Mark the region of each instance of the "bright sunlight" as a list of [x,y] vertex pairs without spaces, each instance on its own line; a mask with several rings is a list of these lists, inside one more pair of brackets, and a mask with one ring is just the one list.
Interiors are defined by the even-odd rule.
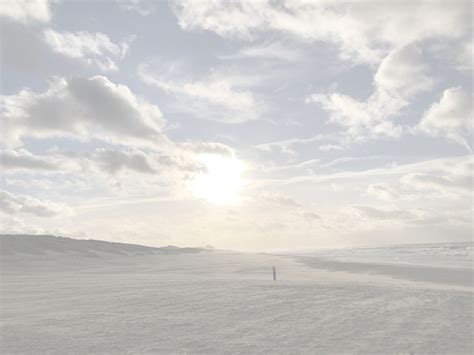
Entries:
[[199,161],[203,163],[207,170],[196,177],[193,183],[193,192],[198,198],[202,198],[213,204],[226,205],[237,203],[239,200],[239,192],[243,183],[241,177],[242,167],[242,163],[238,160],[232,157],[225,157],[213,154],[203,154],[199,156]]

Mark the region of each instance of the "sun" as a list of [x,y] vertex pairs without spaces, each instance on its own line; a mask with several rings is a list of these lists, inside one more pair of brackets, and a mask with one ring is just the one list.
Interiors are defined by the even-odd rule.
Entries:
[[211,203],[219,205],[229,205],[239,203],[239,193],[243,183],[241,176],[243,166],[240,161],[233,157],[226,157],[221,155],[211,154],[200,154],[197,159],[205,166],[206,171],[199,174],[193,181],[193,191],[195,196],[206,200]]

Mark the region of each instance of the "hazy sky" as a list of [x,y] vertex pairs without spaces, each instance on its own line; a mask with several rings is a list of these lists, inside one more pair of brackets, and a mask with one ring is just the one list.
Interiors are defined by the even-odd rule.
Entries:
[[466,240],[472,237],[473,200],[472,115],[472,10],[470,1],[247,1],[166,1],[118,0],[95,1],[3,0],[0,9],[1,33],[2,188],[1,230],[10,233],[42,233],[155,245],[210,245],[214,247],[253,250]]

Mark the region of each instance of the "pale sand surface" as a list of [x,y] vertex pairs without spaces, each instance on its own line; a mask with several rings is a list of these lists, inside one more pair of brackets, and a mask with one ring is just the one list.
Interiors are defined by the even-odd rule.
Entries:
[[[466,274],[473,270],[426,270],[422,268],[346,263],[320,259],[223,252],[216,253],[120,256],[106,254],[89,257],[65,253],[45,255],[10,255],[2,258],[1,279],[1,353],[169,353],[182,354],[205,353],[217,354],[230,353],[300,354],[319,353],[473,353],[473,287]],[[273,264],[277,267],[278,281],[271,281]]]

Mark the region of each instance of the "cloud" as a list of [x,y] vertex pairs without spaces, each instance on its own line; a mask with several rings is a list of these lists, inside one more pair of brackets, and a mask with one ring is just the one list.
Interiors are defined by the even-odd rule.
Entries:
[[146,154],[140,151],[122,151],[100,148],[95,151],[94,156],[95,162],[104,170],[110,173],[116,173],[123,169],[128,169],[143,173],[155,173],[156,171],[151,165]]
[[267,42],[256,45],[248,46],[240,49],[238,52],[231,55],[223,55],[218,57],[221,59],[241,59],[246,58],[271,59],[281,60],[286,61],[293,62],[302,59],[304,55],[301,50],[290,46],[290,45],[279,42]]
[[423,132],[433,136],[445,136],[450,139],[465,146],[471,152],[471,148],[463,137],[464,136],[472,133],[473,105],[472,97],[465,92],[461,87],[451,87],[444,91],[440,100],[432,105],[424,114],[417,128]]
[[52,29],[46,29],[43,35],[45,41],[55,52],[70,58],[78,59],[87,64],[96,66],[103,71],[114,71],[118,69],[117,65],[112,58],[117,59],[123,58],[128,49],[128,43],[124,42],[117,44],[112,42],[106,34],[100,33],[91,33],[83,31],[74,33],[70,32],[58,32]]
[[82,139],[96,138],[121,144],[128,143],[155,145],[162,143],[165,139],[161,131],[165,122],[158,107],[134,95],[127,86],[113,83],[103,76],[96,76],[91,78],[76,77],[68,79],[58,78],[50,83],[49,89],[45,93],[38,94],[28,90],[23,90],[14,95],[1,97],[2,109],[2,122],[5,128],[7,144],[21,145],[21,139],[27,136],[34,137],[47,137],[63,135],[72,135]]
[[235,157],[235,151],[230,147],[224,144],[215,142],[191,141],[187,142],[181,143],[179,145],[182,149],[190,151],[196,154],[215,154],[230,157]]
[[400,96],[406,99],[421,92],[426,91],[432,88],[434,81],[428,74],[429,68],[423,57],[423,53],[417,45],[411,44],[397,49],[393,51],[382,61],[374,78],[374,82],[379,90],[383,90],[394,95]]
[[247,0],[230,2],[226,1],[215,1],[197,2],[189,0],[170,1],[171,7],[176,15],[181,28],[187,31],[201,29],[214,32],[223,37],[253,41],[264,32],[279,32],[305,42],[323,41],[333,43],[339,46],[342,58],[357,62],[377,63],[387,52],[396,47],[433,38],[458,38],[466,34],[471,22],[469,1],[458,1],[450,3],[423,1],[409,4],[409,9],[405,3],[380,1],[361,2],[305,1],[285,0],[276,2],[268,0],[259,1]]
[[[468,213],[464,211],[455,211],[457,212],[443,210],[439,211],[423,208],[412,208],[408,209],[398,208],[384,208],[362,205],[364,206],[352,206],[351,210],[356,212],[356,215],[362,217],[362,220],[357,221],[353,228],[362,229],[360,228],[371,229],[381,227],[388,231],[387,224],[391,226],[397,225],[410,228],[422,226],[431,227],[440,227],[445,228],[448,226],[470,226],[472,221]],[[351,219],[351,213],[346,210],[342,212],[347,214],[346,218]]]
[[260,194],[257,198],[261,201],[266,203],[273,204],[281,206],[293,208],[297,208],[301,207],[301,205],[293,199],[289,197],[283,195],[277,194],[270,194],[266,193],[264,194]]
[[474,182],[472,178],[474,170],[474,164],[472,156],[460,157],[462,158],[443,159],[397,167],[396,169],[400,169],[396,182],[389,178],[390,183],[386,182],[382,182],[370,184],[367,189],[367,196],[390,202],[405,201],[414,201],[439,200],[445,203],[449,199],[459,200],[471,196]]
[[258,118],[263,108],[261,103],[257,101],[252,92],[246,89],[250,83],[244,78],[243,80],[235,76],[214,72],[210,74],[194,80],[188,79],[179,65],[155,64],[142,64],[139,69],[139,76],[143,82],[149,85],[157,87],[169,94],[175,95],[177,99],[182,101],[182,106],[183,110],[188,110],[202,119],[214,120],[229,123],[240,123]]
[[383,91],[377,91],[365,101],[358,101],[350,96],[338,93],[324,94],[314,94],[306,98],[306,103],[317,103],[326,111],[331,115],[329,121],[343,127],[348,135],[353,141],[364,140],[368,138],[376,138],[383,136],[395,138],[400,137],[403,128],[388,120],[389,119],[399,113],[406,103],[402,98],[391,96]]
[[323,145],[319,146],[319,150],[325,152],[337,150],[336,151],[344,150],[344,148],[338,145],[328,144]]
[[131,36],[118,43],[113,42],[106,34],[83,31],[76,32],[58,31],[40,26],[26,26],[20,23],[8,21],[2,21],[1,26],[2,30],[1,53],[1,65],[3,70],[38,76],[42,76],[57,72],[64,66],[74,67],[77,61],[86,66],[105,72],[118,70],[119,61],[123,59],[126,54],[131,43],[135,37]]
[[298,215],[309,221],[314,221],[323,219],[321,217],[321,216],[313,212],[309,211],[302,211],[298,212]]
[[265,213],[271,210],[272,214],[270,218],[274,223],[277,219],[281,224],[293,217],[290,216],[297,217],[296,222],[293,218],[292,224],[296,224],[296,229],[300,226],[302,221],[311,223],[315,221],[321,221],[322,217],[294,199],[288,195],[277,193],[272,193],[264,192],[266,193],[261,193],[251,200],[257,203],[255,205],[259,210],[252,213],[253,218],[261,212]]
[[[127,196],[134,199],[139,198],[155,198],[159,196],[169,198],[192,198],[189,188],[189,182],[202,172],[206,171],[206,167],[197,159],[197,153],[193,150],[171,145],[162,150],[142,149],[130,146],[126,147],[120,146],[110,147],[105,148],[98,148],[88,152],[50,150],[47,155],[34,155],[23,149],[17,151],[9,156],[21,156],[22,160],[17,159],[7,167],[1,166],[4,176],[5,187],[13,188],[26,194],[33,194],[39,191],[48,191],[48,196],[62,198],[67,194],[68,198],[75,198],[81,201],[86,194],[87,199],[93,197],[114,197]],[[23,161],[24,157],[28,158],[27,163]]]
[[293,149],[294,145],[304,144],[308,144],[319,141],[323,140],[332,139],[331,135],[324,135],[320,134],[313,137],[305,138],[293,138],[272,142],[266,143],[262,143],[255,146],[256,149],[267,152],[271,152],[275,149],[282,153],[293,155],[297,153]]
[[[281,179],[272,181],[271,183],[280,183],[286,186],[290,184],[309,182],[320,184],[326,183],[334,183],[340,181],[345,181],[354,184],[357,182],[366,184],[369,181],[379,182],[382,179],[388,179],[401,178],[406,175],[416,173],[422,173],[434,175],[443,176],[454,174],[461,177],[466,176],[471,176],[473,169],[473,158],[470,154],[465,156],[441,158],[416,162],[407,164],[389,164],[385,163],[379,167],[362,170],[358,168],[355,170],[345,170],[334,173],[322,174],[307,173],[303,175],[297,175],[290,177],[286,176]],[[347,161],[347,158],[342,158],[320,166],[331,166],[340,161]],[[369,160],[374,158],[372,156],[367,158],[358,158],[358,160]],[[299,167],[302,163],[294,165],[294,167]],[[349,158],[351,162],[355,158]]]
[[25,195],[15,195],[3,190],[0,193],[0,198],[2,202],[0,206],[1,211],[7,214],[13,215],[24,214],[33,215],[39,217],[53,217],[62,214],[68,210],[68,208],[62,205],[46,200],[41,200]]
[[400,179],[403,184],[419,191],[437,191],[443,194],[443,195],[454,194],[455,196],[464,195],[470,196],[473,188],[473,178],[472,180],[473,169],[472,162],[469,163],[465,162],[464,164],[454,168],[451,172],[447,171],[427,173],[422,172],[406,174]]
[[391,186],[389,184],[383,183],[379,183],[377,184],[370,184],[367,189],[367,195],[381,200],[390,201],[397,200],[395,199],[400,198],[400,194]]
[[5,0],[1,2],[0,11],[0,16],[8,18],[14,21],[24,23],[37,22],[44,23],[49,22],[52,16],[50,6],[52,1],[48,0]]
[[130,171],[143,174],[162,175],[173,170],[183,172],[200,172],[205,169],[195,156],[204,152],[215,154],[228,155],[227,146],[213,148],[213,143],[200,143],[183,145],[169,146],[162,151],[142,150],[134,147],[120,148],[100,148],[82,154],[73,152],[62,152],[55,150],[48,152],[48,155],[35,155],[24,149],[14,150],[5,150],[0,153],[2,169],[7,172],[19,170],[37,172],[56,172],[60,174],[84,172],[104,172],[110,175],[116,175],[123,171]]
[[124,170],[132,171],[144,174],[162,175],[165,169],[168,174],[170,169],[182,172],[201,172],[205,168],[195,160],[192,155],[180,152],[178,148],[173,150],[171,149],[167,152],[147,152],[137,149],[130,148],[121,150],[115,149],[98,148],[93,153],[85,155],[87,160],[94,167],[109,174],[116,174]]
[[147,16],[152,14],[156,12],[158,2],[147,0],[117,0],[121,10],[126,11],[133,12],[137,13],[142,16]]
[[[45,69],[50,61],[51,54],[49,49],[40,38],[39,34],[28,26],[16,22],[0,21],[1,30],[0,53],[0,66],[3,73],[19,72],[30,75]],[[22,44],[20,47],[18,43]]]
[[[177,16],[180,27],[186,30],[191,30],[196,28],[200,28],[215,32],[224,37],[237,37],[249,39],[252,37],[251,32],[264,24],[265,18],[266,2],[252,1],[234,2],[231,3],[218,1],[210,2],[206,2],[199,4],[188,1],[177,1],[175,2],[170,2],[170,6]],[[225,16],[225,20],[220,16]]]
[[24,149],[18,150],[4,150],[0,152],[0,159],[1,167],[4,171],[7,170],[29,170],[50,171],[54,171],[60,169],[59,164],[48,156],[39,156],[31,154],[30,152]]
[[473,52],[474,50],[472,40],[470,37],[461,47],[461,49],[457,59],[458,65],[457,64],[457,69],[463,71],[472,71],[473,69]]
[[397,138],[402,134],[402,127],[392,121],[400,114],[402,109],[409,105],[417,94],[431,89],[433,85],[433,79],[428,76],[428,67],[423,58],[422,51],[415,45],[411,44],[392,51],[381,63],[374,77],[374,83],[375,89],[372,95],[364,101],[357,100],[350,96],[338,93],[309,95],[306,99],[306,103],[316,103],[330,113],[330,121],[344,127],[350,137],[354,140],[361,140],[383,136]]
[[414,215],[411,211],[406,210],[394,209],[390,209],[384,208],[384,209],[367,206],[351,206],[355,209],[367,217],[373,219],[385,220],[389,219],[400,220],[410,220],[416,217]]

